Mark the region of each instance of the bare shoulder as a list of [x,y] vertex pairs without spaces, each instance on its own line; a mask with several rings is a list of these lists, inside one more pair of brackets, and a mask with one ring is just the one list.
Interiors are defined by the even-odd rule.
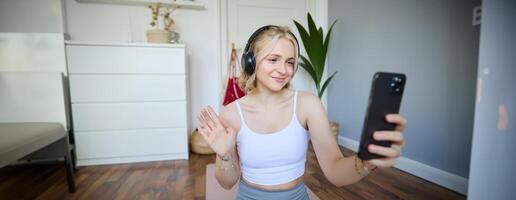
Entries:
[[325,112],[324,108],[319,98],[314,94],[310,92],[306,91],[298,91],[297,116],[298,115],[300,121],[305,127],[306,129],[307,125],[307,121],[311,118],[319,116]]
[[238,131],[240,127],[240,116],[237,109],[236,102],[237,101],[233,101],[233,102],[225,106],[222,106],[220,112],[220,117],[228,123],[234,130]]
[[299,91],[298,94],[298,105],[301,109],[309,111],[312,109],[322,106],[321,100],[314,94],[310,92],[306,91]]

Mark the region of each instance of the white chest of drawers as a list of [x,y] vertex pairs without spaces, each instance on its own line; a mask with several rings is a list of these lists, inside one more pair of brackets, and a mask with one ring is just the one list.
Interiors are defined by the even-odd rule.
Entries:
[[66,46],[67,64],[69,75],[73,127],[77,153],[77,162],[78,166],[85,165],[108,164],[178,159],[188,159],[187,124],[188,117],[187,110],[187,71],[185,65],[185,50],[184,45],[144,44],[99,44],[68,42]]

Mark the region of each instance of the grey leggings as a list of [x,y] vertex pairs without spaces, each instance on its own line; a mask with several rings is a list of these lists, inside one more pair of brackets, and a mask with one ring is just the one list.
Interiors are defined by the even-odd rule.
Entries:
[[294,187],[290,189],[285,190],[281,190],[269,191],[256,188],[251,186],[244,182],[245,181],[240,180],[239,186],[236,197],[236,200],[309,200],[309,197],[304,182],[299,183]]

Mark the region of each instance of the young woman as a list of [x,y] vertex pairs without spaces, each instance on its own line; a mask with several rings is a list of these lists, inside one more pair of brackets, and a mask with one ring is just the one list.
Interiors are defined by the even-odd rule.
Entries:
[[203,108],[198,116],[198,130],[216,153],[216,177],[221,186],[229,190],[240,180],[237,199],[309,199],[302,178],[304,174],[308,141],[310,137],[318,161],[327,179],[336,186],[345,186],[359,181],[377,167],[392,167],[399,156],[404,142],[402,133],[407,121],[399,114],[390,114],[385,117],[388,122],[397,124],[396,131],[376,131],[373,136],[377,140],[392,141],[391,148],[374,145],[367,147],[370,152],[385,156],[385,158],[362,161],[356,156],[344,157],[332,135],[325,110],[319,98],[311,93],[291,90],[290,83],[297,68],[299,49],[295,36],[286,27],[266,26],[257,30],[249,40],[242,58],[243,72],[239,79],[240,86],[247,92],[246,96],[223,107],[218,115],[211,107]]

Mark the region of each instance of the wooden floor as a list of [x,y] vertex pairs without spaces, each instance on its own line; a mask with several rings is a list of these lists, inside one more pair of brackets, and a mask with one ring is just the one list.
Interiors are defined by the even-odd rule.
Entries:
[[[169,161],[114,165],[80,167],[76,173],[77,192],[71,195],[67,191],[65,171],[63,165],[47,164],[9,166],[0,169],[0,199],[93,199],[97,200],[108,199],[205,199],[205,166],[215,161],[213,156],[203,156],[191,153],[189,161]],[[327,181],[322,173],[316,160],[310,144],[306,172],[304,178],[306,185],[323,200],[348,199],[444,199],[448,200],[465,199],[465,197],[429,182],[393,168],[378,170],[358,183],[341,188],[337,188]],[[353,151],[341,147],[344,155],[352,155]]]

